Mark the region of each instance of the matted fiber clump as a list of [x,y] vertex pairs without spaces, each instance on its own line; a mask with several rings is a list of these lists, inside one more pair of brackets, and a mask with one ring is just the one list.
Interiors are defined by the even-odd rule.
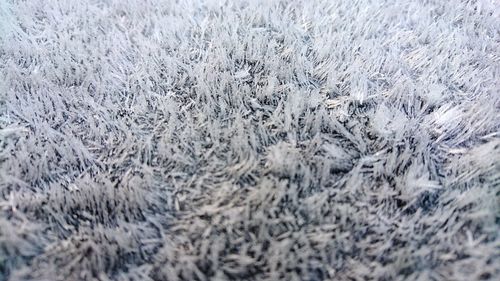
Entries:
[[0,280],[145,280],[312,280],[500,280],[500,3],[495,0],[460,1],[398,0],[315,1],[95,0],[3,0],[0,5]]

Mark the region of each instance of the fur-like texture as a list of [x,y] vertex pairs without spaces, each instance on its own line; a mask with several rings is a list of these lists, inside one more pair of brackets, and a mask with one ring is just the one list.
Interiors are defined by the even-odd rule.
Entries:
[[494,0],[460,1],[427,0],[277,1],[36,0],[24,1],[0,0],[1,131],[0,136],[0,280],[480,280],[500,280],[500,184],[499,3]]

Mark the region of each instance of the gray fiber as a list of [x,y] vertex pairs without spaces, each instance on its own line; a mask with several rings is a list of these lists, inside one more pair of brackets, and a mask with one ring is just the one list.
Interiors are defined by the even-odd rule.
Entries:
[[0,0],[0,280],[66,281],[79,280],[167,281],[240,280],[270,281],[321,280],[500,280],[500,2],[496,0],[371,0],[333,1],[85,0]]

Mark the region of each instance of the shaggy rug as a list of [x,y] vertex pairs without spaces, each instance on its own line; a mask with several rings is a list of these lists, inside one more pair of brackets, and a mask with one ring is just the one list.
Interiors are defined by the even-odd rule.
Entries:
[[500,4],[494,0],[461,1],[423,0],[288,1],[128,0],[29,0],[0,0],[0,280],[288,280],[500,280]]

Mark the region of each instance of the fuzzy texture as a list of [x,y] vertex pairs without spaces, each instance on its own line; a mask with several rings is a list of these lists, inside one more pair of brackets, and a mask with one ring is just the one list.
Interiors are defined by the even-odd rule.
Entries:
[[48,0],[4,0],[0,2],[0,166],[0,280],[454,280],[500,280],[500,184],[499,3],[495,0],[459,1],[426,0],[372,1],[264,1]]

